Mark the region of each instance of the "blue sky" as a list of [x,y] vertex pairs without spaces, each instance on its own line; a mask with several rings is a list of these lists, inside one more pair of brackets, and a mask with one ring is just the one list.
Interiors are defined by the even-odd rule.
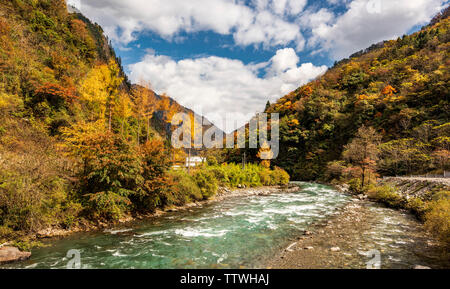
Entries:
[[336,61],[380,41],[390,39],[415,31],[425,24],[449,2],[442,0],[226,0],[99,0],[94,1],[80,0],[68,0],[92,20],[100,24],[112,41],[132,82],[148,82],[157,93],[166,93],[182,104],[210,118],[220,127],[228,131],[233,129],[218,121],[226,115],[236,121],[237,127],[246,122],[252,114],[263,109],[267,100],[274,101],[285,94],[323,74]]
[[[157,33],[150,31],[146,31],[136,35],[137,40],[132,42],[123,49],[118,48],[118,54],[122,57],[125,64],[131,64],[140,61],[147,54],[146,49],[151,49],[159,54],[171,56],[174,60],[179,60],[187,58],[195,58],[209,56],[216,56],[234,59],[240,59],[246,64],[254,62],[263,62],[268,60],[273,56],[277,49],[288,47],[291,43],[287,43],[268,48],[263,48],[256,46],[239,46],[235,45],[232,35],[223,35],[210,31],[202,31],[191,33],[182,32],[177,36],[181,39],[168,40],[163,38]],[[303,62],[311,62],[317,65],[323,65],[332,66],[335,61],[326,54],[310,54],[314,49],[306,49],[298,54]],[[335,5],[331,5],[325,0],[318,1],[310,1],[308,9],[315,7],[330,7],[334,13],[339,14],[344,13],[346,8],[345,1],[340,1]],[[244,1],[248,4],[252,1]]]

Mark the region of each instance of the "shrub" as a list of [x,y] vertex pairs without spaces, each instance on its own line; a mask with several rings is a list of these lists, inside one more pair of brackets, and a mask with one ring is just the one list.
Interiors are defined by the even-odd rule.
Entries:
[[260,181],[262,185],[267,186],[273,185],[272,180],[271,171],[268,169],[264,169],[260,171],[259,174]]
[[211,171],[205,170],[200,170],[195,173],[193,177],[199,188],[204,199],[208,199],[216,194],[216,193],[218,189],[218,182],[214,175]]
[[[180,200],[181,198],[184,202],[195,201],[199,201],[203,199],[203,196],[201,191],[197,184],[193,179],[193,178],[183,171],[171,171],[167,174],[171,180],[171,184],[168,190],[171,191],[173,196],[177,196],[176,199]],[[173,202],[166,205],[178,205]]]
[[6,115],[12,113],[12,112],[16,112],[23,108],[23,102],[21,98],[19,97],[20,96],[7,94],[0,92],[0,116]]
[[260,176],[259,175],[259,171],[263,168],[255,165],[248,165],[244,171],[242,172],[243,174],[243,183],[248,186],[253,187],[261,186],[262,185]]
[[351,192],[359,194],[360,193],[363,191],[361,183],[361,179],[357,178],[354,178],[349,181],[348,182],[349,187]]
[[229,186],[230,184],[230,180],[228,176],[227,166],[211,166],[207,168],[210,172],[214,174],[214,176],[218,181],[219,185],[224,186]]
[[85,206],[86,210],[88,211],[92,218],[96,219],[103,218],[108,219],[117,220],[121,217],[123,213],[131,204],[130,200],[128,198],[112,191],[108,191],[104,192],[98,192],[86,194],[83,196],[86,197]]
[[425,227],[431,232],[438,237],[443,242],[448,246],[450,246],[450,198],[444,198],[442,199],[433,201],[428,204],[429,211],[425,215]]
[[29,176],[0,172],[0,226],[4,228],[0,232],[0,239],[3,234],[9,235],[13,231],[22,231],[28,233],[35,232],[44,227],[51,224],[56,224],[63,221],[66,217],[76,216],[77,212],[70,211],[65,205],[68,201],[65,185],[63,181],[57,177],[42,178],[38,181],[34,180]]
[[240,165],[232,164],[226,164],[221,167],[226,171],[226,172],[228,179],[228,185],[231,187],[236,187],[239,185],[244,183],[244,176],[242,168]]
[[408,200],[407,201],[406,208],[409,210],[420,219],[423,220],[424,218],[424,216],[428,210],[428,207],[426,202],[419,198],[412,198]]
[[212,156],[208,156],[207,159],[207,164],[210,166],[214,166],[218,165],[218,161],[217,161],[216,157]]
[[346,169],[345,162],[343,161],[335,161],[327,164],[327,166],[325,174],[325,178],[328,180],[332,180],[337,179],[337,180],[341,179],[344,174],[344,172]]
[[235,164],[223,164],[219,166],[209,166],[203,169],[212,173],[221,186],[236,187],[239,185],[245,185],[251,187],[255,187],[263,185],[283,185],[289,183],[290,176],[283,169],[276,167],[273,171],[260,165],[254,164],[247,164],[244,170],[241,165]]
[[276,167],[275,168],[270,175],[272,175],[273,183],[279,185],[285,185],[289,183],[290,179],[290,177],[288,173],[284,170],[280,168]]
[[385,204],[390,207],[395,208],[405,208],[406,206],[406,200],[401,196],[395,192],[395,189],[390,186],[386,185],[382,186],[370,186],[367,190],[367,194],[369,198],[374,199]]

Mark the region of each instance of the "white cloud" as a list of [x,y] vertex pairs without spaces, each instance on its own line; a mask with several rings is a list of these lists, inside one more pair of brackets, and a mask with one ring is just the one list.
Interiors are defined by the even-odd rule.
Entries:
[[334,19],[323,9],[315,13],[310,14],[306,13],[301,18],[299,22],[312,30],[312,36],[308,41],[308,47],[316,47],[318,52],[330,52],[332,57],[337,60],[344,57],[348,57],[352,53],[368,47],[373,44],[383,40],[393,39],[406,33],[416,25],[422,25],[428,22],[436,13],[440,11],[445,0],[355,0],[348,4],[348,10],[340,16]]
[[261,43],[266,47],[281,45],[283,46],[293,41],[295,42],[297,51],[302,51],[305,42],[299,28],[296,24],[287,22],[276,16],[266,10],[264,10],[255,15],[253,22],[239,26],[234,34],[234,39],[237,44],[246,46],[248,45]]
[[136,40],[136,33],[147,31],[152,31],[167,39],[173,40],[180,32],[212,31],[224,35],[233,35],[237,45],[258,45],[262,44],[266,47],[295,43],[297,49],[302,49],[304,42],[299,27],[295,24],[284,19],[283,15],[292,15],[300,13],[306,4],[306,0],[296,0],[270,1],[261,6],[246,6],[242,1],[224,0],[119,0],[97,0],[83,2],[82,11],[89,17],[103,26],[106,32],[112,39],[125,45],[132,41]]
[[300,59],[292,48],[284,48],[286,49],[281,49],[277,51],[275,56],[271,58],[271,64],[268,68],[269,75],[277,75],[281,73],[285,72],[290,69],[294,69],[297,68],[297,63],[298,63]]
[[[197,112],[204,115],[214,121],[217,126],[224,128],[222,124],[209,115],[216,114],[223,116],[230,113],[234,113],[238,126],[245,124],[249,120],[248,115],[262,110],[268,99],[273,101],[322,74],[327,70],[326,66],[317,67],[310,63],[305,63],[297,67],[299,59],[292,48],[280,50],[269,62],[244,65],[243,61],[211,56],[194,59],[187,59],[176,61],[169,57],[161,55],[149,54],[144,57],[142,61],[129,66],[131,80],[136,81],[143,79],[151,82],[154,89],[157,93],[165,92],[183,105],[192,108]],[[259,72],[271,71],[263,77],[259,76]],[[228,132],[234,128],[227,127]]]
[[315,12],[308,9],[299,19],[299,22],[303,29],[304,28],[308,28],[313,30],[318,28],[318,27],[327,25],[331,24],[334,20],[335,16],[332,12],[325,8],[321,8],[320,10],[316,11]]
[[274,12],[275,14],[283,16],[289,16],[296,15],[302,12],[307,3],[307,0],[253,0],[252,3],[255,8],[260,11],[265,10],[269,10]]

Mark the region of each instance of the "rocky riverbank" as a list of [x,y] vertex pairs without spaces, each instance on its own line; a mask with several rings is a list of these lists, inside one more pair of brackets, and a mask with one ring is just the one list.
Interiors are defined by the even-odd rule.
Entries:
[[381,268],[446,268],[450,268],[450,262],[448,255],[437,241],[424,230],[420,222],[413,216],[406,212],[387,208],[382,205],[367,200],[363,197],[355,196],[351,202],[339,211],[331,218],[314,226],[267,263],[267,267],[286,269],[349,268],[361,269],[367,267],[367,262],[374,260],[378,251],[381,262]]
[[219,188],[218,192],[213,198],[202,201],[189,203],[183,206],[175,206],[166,208],[163,210],[158,209],[153,213],[130,216],[132,215],[125,216],[116,222],[106,223],[102,222],[94,223],[81,223],[80,225],[69,230],[58,228],[49,228],[40,231],[36,234],[36,238],[39,239],[59,237],[63,237],[76,232],[85,232],[109,228],[137,220],[142,220],[161,216],[169,212],[173,212],[185,210],[197,207],[201,207],[205,205],[225,200],[226,199],[235,197],[257,195],[267,195],[283,191],[284,192],[291,192],[299,190],[299,186],[270,186],[254,188],[241,188],[235,189]]
[[18,248],[7,246],[2,246],[4,247],[0,247],[0,265],[10,263],[17,261],[21,261],[26,260],[31,257],[31,253],[29,252],[21,252]]

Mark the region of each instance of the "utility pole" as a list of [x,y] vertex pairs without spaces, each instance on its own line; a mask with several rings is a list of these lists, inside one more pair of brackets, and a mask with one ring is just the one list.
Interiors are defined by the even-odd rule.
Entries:
[[188,167],[188,175],[190,172],[190,164],[191,166],[190,160],[191,154],[191,150],[189,147],[188,156],[188,163],[187,161],[188,165],[187,163]]

